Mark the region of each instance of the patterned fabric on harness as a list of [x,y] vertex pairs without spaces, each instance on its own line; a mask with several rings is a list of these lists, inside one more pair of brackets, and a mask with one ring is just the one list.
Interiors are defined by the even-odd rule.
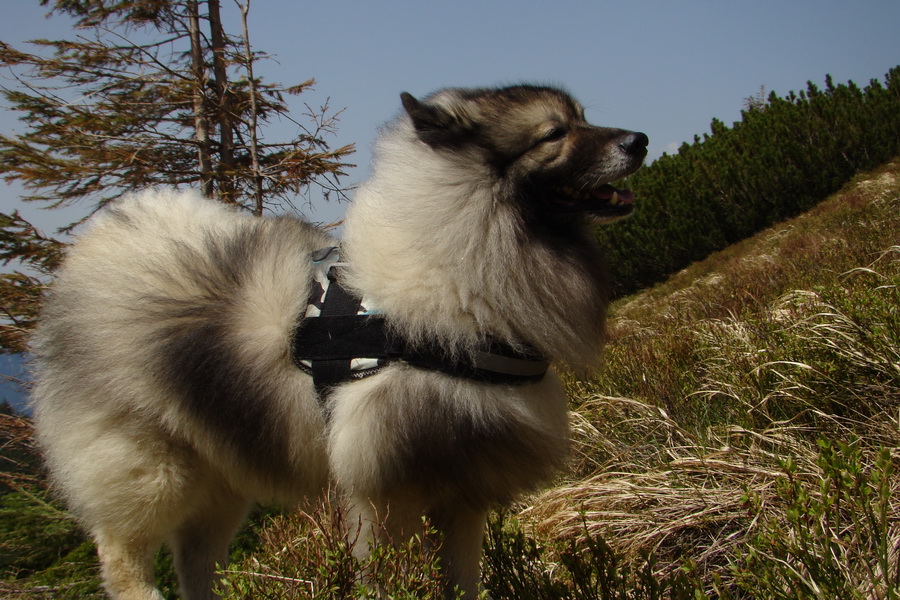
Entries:
[[[327,247],[314,252],[310,257],[314,268],[313,285],[305,314],[306,317],[365,316],[378,313],[366,308],[366,302],[351,295],[337,282],[340,270],[347,265],[342,262],[339,247]],[[360,378],[373,374],[386,364],[385,356],[375,357],[354,357],[350,359],[348,376],[352,378]],[[300,359],[298,365],[304,370],[313,375],[313,361]],[[326,308],[326,297],[328,297],[328,305]]]
[[370,307],[365,300],[357,297],[340,284],[340,274],[345,265],[341,260],[339,248],[330,247],[314,252],[311,257],[315,272],[305,317],[293,335],[292,350],[295,364],[312,376],[322,402],[332,387],[340,383],[373,375],[390,362],[399,360],[416,367],[439,371],[454,376],[495,384],[520,384],[539,381],[547,371],[550,363],[535,351],[518,349],[498,342],[488,342],[467,360],[457,360],[444,351],[437,342],[420,347],[410,345],[390,332],[386,325],[384,315]]

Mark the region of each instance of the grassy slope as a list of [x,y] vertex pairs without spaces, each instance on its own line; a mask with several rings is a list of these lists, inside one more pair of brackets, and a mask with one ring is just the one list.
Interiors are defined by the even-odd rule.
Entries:
[[[493,520],[485,560],[486,580],[497,598],[700,598],[705,597],[800,598],[874,597],[897,598],[897,555],[900,548],[900,479],[892,470],[898,455],[880,449],[899,447],[900,367],[900,159],[862,177],[808,213],[700,262],[652,289],[615,304],[605,368],[593,381],[568,381],[573,400],[574,455],[572,474],[519,511]],[[252,557],[237,558],[227,577],[228,598],[334,598],[356,589],[355,568],[332,519],[325,512],[266,519]],[[76,539],[54,567],[19,580],[29,569],[7,556],[0,590],[22,597],[95,597],[96,561]],[[374,557],[369,569],[394,598],[433,598],[431,551],[416,544]],[[39,540],[18,540],[7,531],[0,547],[16,554]],[[63,524],[62,515],[53,513],[47,523]],[[23,508],[10,505],[2,509],[21,515]]]
[[[900,446],[897,417],[900,398],[900,160],[857,179],[810,212],[734,246],[680,272],[665,283],[617,303],[612,312],[612,335],[604,370],[594,381],[570,383],[575,403],[576,477],[542,495],[526,513],[542,538],[601,536],[628,560],[654,550],[659,573],[690,558],[710,591],[713,574],[723,580],[720,589],[752,589],[754,597],[803,597],[817,588],[831,590],[822,597],[897,593],[900,505],[891,457],[881,450]],[[878,552],[885,554],[885,565],[875,565]]]
[[[900,482],[893,469],[900,438],[898,423],[900,360],[900,159],[858,179],[812,211],[691,266],[663,284],[614,305],[605,369],[591,381],[570,380],[575,455],[572,474],[518,512],[492,518],[485,560],[485,579],[495,597],[520,599],[589,598],[899,598]],[[349,589],[346,558],[333,544],[333,524],[319,516],[274,522],[264,530],[269,550],[234,568],[229,598],[327,598],[336,588]],[[386,598],[433,597],[411,591],[429,558],[415,553],[380,557]],[[318,539],[289,548],[285,540]]]

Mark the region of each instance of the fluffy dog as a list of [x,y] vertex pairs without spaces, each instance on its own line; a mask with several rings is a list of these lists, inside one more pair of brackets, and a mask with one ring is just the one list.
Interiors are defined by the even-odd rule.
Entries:
[[120,600],[161,599],[153,581],[152,558],[162,542],[172,547],[183,598],[211,598],[216,564],[225,564],[229,542],[254,502],[288,503],[317,496],[332,481],[363,528],[366,541],[377,543],[418,531],[424,514],[445,537],[439,553],[447,589],[478,595],[483,528],[488,510],[542,484],[567,461],[567,401],[555,374],[540,366],[551,359],[583,371],[596,365],[604,337],[606,282],[589,226],[631,213],[633,195],[609,184],[637,169],[646,155],[646,135],[587,124],[582,107],[566,93],[549,87],[519,86],[497,89],[445,89],[423,100],[402,94],[403,113],[380,135],[371,178],[360,188],[348,212],[339,281],[348,294],[365,299],[368,312],[352,318],[379,323],[392,348],[367,372],[317,385],[295,348],[315,318],[308,313],[317,250],[340,244],[297,218],[255,218],[187,191],[151,190],[117,202],[96,218],[73,246],[51,289],[33,345],[37,375],[33,403],[38,439],[56,487],[97,543],[106,590]]

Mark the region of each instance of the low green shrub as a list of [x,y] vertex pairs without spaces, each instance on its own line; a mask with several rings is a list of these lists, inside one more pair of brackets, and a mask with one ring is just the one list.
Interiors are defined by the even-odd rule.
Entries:
[[747,500],[762,520],[745,554],[734,561],[731,567],[736,587],[754,598],[762,600],[813,599],[877,599],[894,600],[900,597],[900,562],[896,553],[900,547],[900,516],[892,505],[897,486],[890,450],[884,447],[871,452],[860,443],[850,444],[821,439],[818,460],[818,481],[803,476],[789,458],[783,461],[784,476],[776,482],[777,499],[783,507],[776,512],[765,506],[757,492],[747,490]]

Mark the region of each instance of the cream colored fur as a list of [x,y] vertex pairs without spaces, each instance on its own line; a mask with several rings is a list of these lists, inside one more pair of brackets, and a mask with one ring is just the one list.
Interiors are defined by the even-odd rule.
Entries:
[[[541,485],[565,463],[568,444],[566,397],[552,369],[539,383],[503,385],[458,378],[396,362],[367,379],[340,384],[328,397],[327,419],[310,378],[291,361],[291,337],[301,320],[311,283],[310,252],[338,242],[294,218],[257,219],[188,191],[150,190],[111,205],[75,242],[50,292],[33,342],[36,370],[34,405],[38,441],[57,489],[97,543],[106,589],[115,600],[159,600],[152,573],[152,556],[163,542],[173,547],[182,598],[211,599],[215,567],[225,563],[229,541],[254,502],[292,503],[315,497],[333,483],[364,533],[354,552],[368,553],[368,542],[390,542],[419,531],[423,514],[445,535],[440,555],[448,592],[455,586],[473,598],[479,592],[480,550],[487,511]],[[595,366],[603,341],[605,284],[581,217],[547,217],[551,230],[524,208],[531,173],[565,174],[584,162],[579,185],[602,184],[637,167],[643,154],[624,154],[620,131],[587,126],[579,106],[558,90],[518,87],[512,91],[443,91],[426,104],[403,98],[408,111],[385,130],[378,145],[373,177],[360,189],[348,214],[344,250],[351,266],[345,283],[377,303],[391,328],[413,342],[429,339],[463,358],[488,339],[535,350],[580,370]],[[456,130],[485,136],[484,141],[451,138]],[[569,127],[564,138],[546,134],[561,126]]]

